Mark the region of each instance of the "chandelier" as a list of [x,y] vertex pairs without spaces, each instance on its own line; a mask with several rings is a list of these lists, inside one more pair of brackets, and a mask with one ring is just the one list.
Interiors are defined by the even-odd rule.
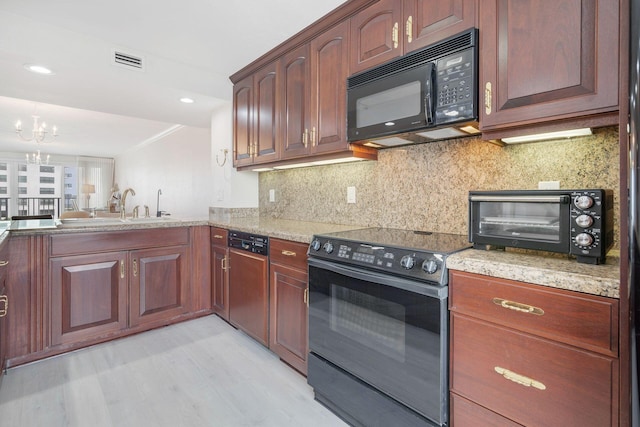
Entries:
[[[44,122],[39,123],[39,116],[33,115],[33,127],[30,137],[25,137],[22,133],[22,124],[20,120],[17,121],[15,125],[16,132],[22,140],[29,142],[32,141],[39,143],[45,142],[48,134],[46,123]],[[58,135],[56,126],[53,126],[52,130],[52,134],[53,138],[57,137]]]
[[50,155],[46,155],[46,159],[43,159],[43,155],[42,157],[41,154],[40,150],[37,150],[37,155],[36,153],[32,153],[31,157],[28,153],[26,155],[25,153],[26,161],[29,164],[44,165],[48,165],[49,163]]

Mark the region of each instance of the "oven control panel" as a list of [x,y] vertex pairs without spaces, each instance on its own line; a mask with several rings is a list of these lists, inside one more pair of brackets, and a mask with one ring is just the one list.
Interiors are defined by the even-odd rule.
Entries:
[[380,246],[320,237],[315,237],[309,246],[308,256],[379,271],[395,275],[407,277],[444,286],[448,283],[445,265],[445,255],[431,252]]

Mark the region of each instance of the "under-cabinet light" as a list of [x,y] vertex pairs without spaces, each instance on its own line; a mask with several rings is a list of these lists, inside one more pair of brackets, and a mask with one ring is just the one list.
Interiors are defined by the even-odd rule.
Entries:
[[552,132],[514,137],[502,138],[501,140],[505,143],[509,144],[541,141],[555,139],[567,138],[579,136],[588,136],[593,134],[590,128],[580,128],[582,129],[577,129],[562,131]]

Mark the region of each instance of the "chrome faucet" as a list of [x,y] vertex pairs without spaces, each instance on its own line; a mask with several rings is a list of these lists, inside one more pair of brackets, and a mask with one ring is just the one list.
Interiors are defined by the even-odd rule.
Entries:
[[125,189],[122,195],[121,202],[120,217],[122,220],[126,219],[126,207],[125,202],[126,204],[126,198],[129,193],[133,196],[135,196],[135,192],[132,188],[129,188]]
[[157,196],[157,206],[156,217],[161,217],[162,215],[162,213],[159,208],[159,199],[161,194],[162,196],[162,190],[160,189],[158,189]]

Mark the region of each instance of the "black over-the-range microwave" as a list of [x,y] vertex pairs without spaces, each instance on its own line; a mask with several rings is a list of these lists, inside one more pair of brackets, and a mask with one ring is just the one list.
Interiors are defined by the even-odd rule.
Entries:
[[478,103],[478,34],[477,29],[471,29],[442,41],[352,76],[347,79],[347,133],[349,141],[381,148],[386,147],[466,136],[477,133]]
[[603,264],[607,253],[614,241],[613,230],[613,191],[600,189],[578,189],[574,190],[524,190],[502,191],[469,191],[469,238],[476,248],[511,247],[563,253],[576,256],[578,263]]

